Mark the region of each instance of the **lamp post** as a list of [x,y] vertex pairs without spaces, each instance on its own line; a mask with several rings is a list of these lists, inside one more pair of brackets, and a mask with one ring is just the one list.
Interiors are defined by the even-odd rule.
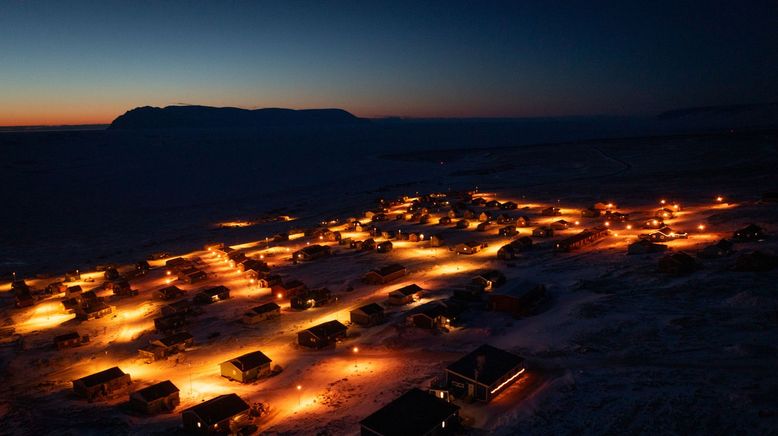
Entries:
[[[356,346],[355,345],[352,349],[352,351],[356,357],[357,353],[358,355],[359,350],[360,349]],[[355,372],[358,372],[358,362],[356,358],[355,359]]]
[[298,406],[302,405],[301,404],[301,391],[302,387],[301,385],[297,385],[296,388],[298,392]]

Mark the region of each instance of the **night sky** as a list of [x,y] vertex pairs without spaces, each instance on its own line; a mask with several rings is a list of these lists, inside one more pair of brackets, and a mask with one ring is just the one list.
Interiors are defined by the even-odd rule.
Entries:
[[422,5],[417,2],[290,2],[186,1],[140,2],[136,1],[50,2],[9,0],[0,3],[0,125],[107,123],[130,108],[146,105],[161,106],[180,103],[248,107],[341,107],[360,116],[462,117],[590,115],[595,114],[640,115],[689,106],[778,101],[778,1],[714,2],[655,1],[637,2],[558,1],[466,2],[443,1]]

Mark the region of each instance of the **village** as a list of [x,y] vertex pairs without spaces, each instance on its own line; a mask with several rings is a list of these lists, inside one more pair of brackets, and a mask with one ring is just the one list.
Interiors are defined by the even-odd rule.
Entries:
[[670,281],[712,267],[728,271],[761,273],[778,268],[778,258],[762,247],[772,230],[760,222],[728,222],[710,218],[742,206],[738,201],[716,193],[701,199],[658,198],[646,204],[621,209],[618,197],[587,204],[566,204],[564,199],[545,201],[475,190],[456,192],[437,192],[379,199],[371,207],[347,217],[325,217],[316,225],[302,225],[284,216],[287,230],[240,244],[211,243],[190,253],[155,253],[134,264],[75,268],[60,277],[18,277],[0,286],[6,298],[3,351],[14,355],[10,368],[27,373],[22,382],[11,381],[13,392],[53,397],[62,409],[88,415],[91,409],[131,424],[130,432],[149,433],[169,431],[195,434],[316,431],[322,434],[400,435],[462,433],[474,428],[489,431],[509,412],[542,395],[560,371],[524,354],[513,338],[533,331],[516,323],[573,303],[567,280],[552,280],[537,271],[545,265],[588,268],[599,259],[608,264],[639,264],[653,275]]

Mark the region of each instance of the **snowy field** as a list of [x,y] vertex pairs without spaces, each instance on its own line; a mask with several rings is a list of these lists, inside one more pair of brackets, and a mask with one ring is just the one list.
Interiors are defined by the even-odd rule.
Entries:
[[[354,135],[346,148],[324,141],[314,148],[316,133],[305,134],[306,147],[294,147],[278,139],[276,149],[252,149],[245,139],[159,137],[136,149],[132,137],[112,138],[114,149],[106,153],[103,132],[66,133],[52,144],[24,144],[4,171],[4,202],[37,214],[6,216],[2,256],[5,269],[23,271],[31,288],[42,289],[65,270],[79,267],[86,271],[99,262],[129,263],[162,249],[176,256],[199,257],[202,268],[214,275],[207,283],[175,284],[188,292],[207,285],[225,284],[233,293],[229,300],[210,305],[189,325],[196,347],[167,360],[146,364],[136,350],[157,336],[152,327],[162,302],[151,298],[152,291],[167,285],[163,266],[130,283],[141,294],[114,302],[115,315],[80,323],[62,309],[61,296],[41,297],[32,308],[14,309],[8,279],[0,284],[2,303],[0,434],[147,434],[179,427],[181,410],[222,393],[236,392],[249,403],[266,402],[271,412],[256,423],[264,434],[359,434],[358,422],[411,387],[427,387],[451,362],[485,342],[517,353],[528,359],[528,374],[488,404],[459,403],[467,434],[773,434],[778,431],[778,272],[735,272],[732,268],[739,251],[778,252],[778,237],[736,245],[736,254],[718,259],[700,259],[697,272],[675,278],[657,272],[658,254],[626,256],[626,247],[646,230],[625,225],[647,220],[662,199],[681,202],[684,210],[667,224],[690,235],[668,243],[670,250],[692,253],[752,222],[778,234],[778,204],[760,201],[763,192],[778,190],[778,143],[774,133],[666,137],[511,147],[472,146],[468,141],[431,143],[427,152],[370,143],[370,135]],[[496,250],[510,239],[498,236],[496,225],[486,233],[437,225],[437,218],[425,225],[391,221],[380,226],[433,234],[446,229],[449,244],[475,238],[490,245],[471,257],[423,242],[396,241],[392,253],[360,252],[332,243],[333,257],[293,265],[288,254],[314,240],[298,238],[268,246],[264,238],[279,231],[332,218],[360,217],[378,198],[476,187],[485,198],[519,203],[511,215],[530,215],[536,225],[560,219],[580,223],[550,239],[534,239],[538,247],[512,262],[497,260]],[[512,283],[526,278],[546,285],[552,298],[538,313],[519,319],[486,310],[484,304],[470,304],[448,333],[433,333],[404,325],[406,312],[428,301],[448,297],[482,268],[500,269]],[[131,375],[135,389],[169,378],[181,391],[181,404],[174,413],[147,418],[128,411],[125,398],[90,404],[73,396],[70,381],[115,365]],[[331,305],[299,312],[201,247],[204,243],[221,241],[268,261],[274,273],[333,291],[340,299]],[[296,332],[327,320],[349,321],[349,310],[370,302],[384,302],[389,291],[413,282],[427,290],[419,303],[389,309],[389,322],[373,328],[349,327],[349,338],[330,350],[310,351],[296,345]],[[610,237],[571,253],[554,253],[553,242],[603,221],[581,217],[580,211],[598,201],[612,202],[631,215],[630,223],[612,223]],[[259,349],[284,369],[279,375],[244,385],[219,377],[219,362]],[[383,286],[362,284],[360,278],[371,269],[394,261],[407,266],[410,275]],[[246,309],[275,300],[282,306],[282,316],[251,327],[239,322]],[[89,344],[59,352],[52,347],[52,337],[73,330],[91,337]],[[286,214],[296,220],[221,230],[217,223]],[[87,272],[79,283],[86,291],[102,283],[102,273]],[[562,217],[540,217],[541,208],[561,206]],[[368,236],[332,227],[360,240]],[[13,176],[26,173],[24,186]]]

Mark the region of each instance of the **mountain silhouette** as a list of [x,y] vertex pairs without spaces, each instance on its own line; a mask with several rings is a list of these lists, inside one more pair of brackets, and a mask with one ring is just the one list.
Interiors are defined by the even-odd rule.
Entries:
[[231,107],[186,106],[168,106],[163,108],[146,106],[133,109],[118,117],[111,124],[108,129],[117,130],[163,129],[209,129],[275,127],[280,126],[316,126],[347,125],[361,123],[368,121],[341,109],[314,109],[298,110],[279,108],[268,108],[251,110]]

